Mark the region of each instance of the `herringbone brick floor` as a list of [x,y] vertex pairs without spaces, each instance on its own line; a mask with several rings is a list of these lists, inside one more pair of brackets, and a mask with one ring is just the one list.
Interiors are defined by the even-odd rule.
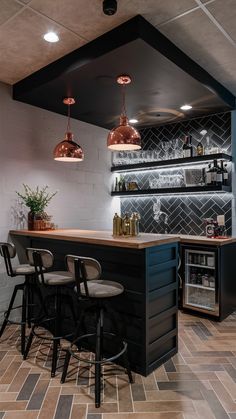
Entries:
[[85,366],[81,365],[82,374],[78,376],[77,363],[70,364],[70,374],[65,384],[60,385],[60,370],[54,379],[50,378],[48,355],[50,351],[48,344],[35,340],[27,361],[23,361],[18,349],[19,339],[19,330],[14,326],[9,327],[0,341],[0,419],[146,419],[227,419],[236,419],[236,315],[229,316],[224,322],[218,323],[180,313],[179,331],[179,353],[151,374],[146,378],[136,374],[134,384],[129,385],[126,374],[118,367],[115,375],[105,376],[103,402],[99,410],[94,407],[93,383],[92,374]]

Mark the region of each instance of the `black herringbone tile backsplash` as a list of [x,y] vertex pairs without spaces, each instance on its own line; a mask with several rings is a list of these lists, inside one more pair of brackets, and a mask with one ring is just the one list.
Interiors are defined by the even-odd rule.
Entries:
[[[163,232],[184,234],[203,235],[205,231],[204,223],[203,219],[211,217],[216,218],[216,215],[225,214],[227,233],[231,235],[232,225],[232,212],[231,205],[232,197],[227,194],[216,194],[159,196],[133,197],[121,198],[121,213],[137,211],[141,214],[140,228],[142,232],[163,233]],[[162,150],[161,143],[174,138],[181,137],[185,134],[191,134],[193,138],[192,142],[195,147],[197,142],[201,137],[200,131],[205,128],[210,134],[212,144],[226,150],[227,153],[231,153],[231,113],[223,113],[211,116],[153,128],[147,128],[140,131],[142,136],[143,146],[143,150],[152,150],[157,149]],[[156,177],[154,171],[130,173],[124,175],[126,181],[137,181],[141,189],[149,188],[149,181]],[[182,168],[176,168],[174,175],[181,173]],[[163,172],[158,171],[159,175]]]

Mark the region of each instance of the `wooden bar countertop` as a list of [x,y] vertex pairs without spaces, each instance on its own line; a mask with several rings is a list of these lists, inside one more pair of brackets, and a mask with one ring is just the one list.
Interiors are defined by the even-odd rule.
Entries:
[[134,237],[113,237],[111,231],[82,230],[76,229],[58,229],[54,230],[40,231],[18,230],[11,230],[9,234],[30,237],[35,237],[58,240],[62,240],[79,242],[112,246],[117,247],[125,247],[139,249],[156,246],[169,243],[177,242],[193,244],[212,245],[220,246],[236,242],[236,237],[228,237],[223,239],[219,238],[208,238],[204,236],[183,235],[142,233],[138,236]]
[[101,245],[105,245],[117,247],[124,247],[138,249],[142,249],[146,248],[174,242],[179,242],[179,237],[176,235],[160,234],[156,234],[142,233],[138,236],[132,237],[113,237],[111,231],[82,230],[76,229],[55,229],[57,230],[40,231],[18,230],[11,230],[9,233],[12,235],[19,235],[29,237],[34,237],[58,240],[63,240],[77,242],[96,244]]

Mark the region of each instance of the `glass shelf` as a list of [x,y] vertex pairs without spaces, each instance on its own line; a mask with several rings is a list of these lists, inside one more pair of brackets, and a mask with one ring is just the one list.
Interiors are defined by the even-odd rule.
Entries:
[[186,286],[196,288],[207,290],[211,291],[215,291],[215,286],[214,288],[212,287],[207,287],[202,285],[194,284],[187,283],[186,285],[185,283]]
[[215,270],[215,267],[208,266],[204,265],[194,264],[186,264],[186,266],[195,267],[207,269]]
[[194,307],[205,310],[210,311],[215,311],[215,307],[208,305],[210,306],[207,306],[195,303],[189,303],[188,305],[192,307]]
[[167,194],[172,195],[177,194],[202,193],[208,193],[217,192],[226,193],[231,192],[231,187],[229,186],[208,186],[204,185],[202,186],[181,187],[169,188],[149,189],[141,190],[121,191],[115,192],[117,191],[112,191],[111,194],[113,196],[132,196],[153,195],[162,195]]
[[231,161],[233,156],[223,153],[218,153],[216,154],[212,154],[200,156],[196,156],[188,158],[182,158],[165,160],[145,162],[140,163],[112,166],[111,169],[112,172],[123,172],[143,170],[151,170],[160,168],[165,167],[175,167],[179,165],[183,166],[192,165],[197,165],[203,163],[211,162],[215,159],[227,161]]

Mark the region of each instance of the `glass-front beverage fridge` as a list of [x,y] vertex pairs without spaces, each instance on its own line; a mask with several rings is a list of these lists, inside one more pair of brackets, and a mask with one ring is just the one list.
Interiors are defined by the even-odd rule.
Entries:
[[227,316],[236,311],[236,282],[235,278],[236,266],[236,238],[220,239],[207,239],[204,235],[202,239],[203,244],[199,243],[200,239],[196,239],[197,244],[184,242],[180,244],[180,265],[179,269],[180,289],[179,296],[180,294],[179,307],[184,311],[201,316],[206,316],[212,319],[220,321],[224,320]]
[[206,248],[197,249],[193,248],[187,248],[183,245],[183,251],[182,260],[184,264],[184,271],[182,287],[183,287],[183,308],[189,308],[216,316],[219,316],[219,285],[218,272],[219,274],[218,265],[218,254],[217,250],[210,250]]

